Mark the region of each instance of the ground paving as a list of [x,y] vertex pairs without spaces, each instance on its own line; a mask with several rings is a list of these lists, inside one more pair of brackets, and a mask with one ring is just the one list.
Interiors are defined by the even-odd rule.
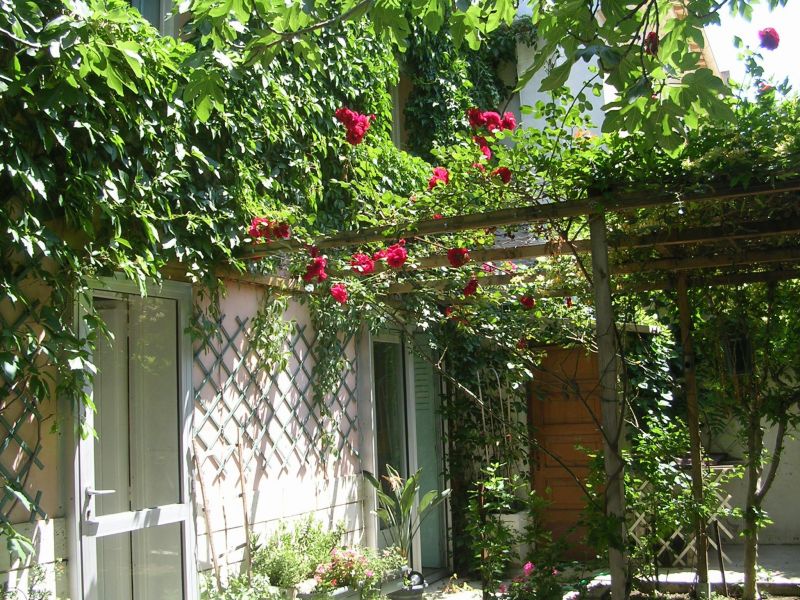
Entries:
[[[800,597],[800,544],[797,545],[762,545],[759,549],[759,565],[758,580],[759,590],[763,593],[776,596]],[[459,581],[454,592],[452,583],[444,579],[430,585],[425,596],[430,600],[476,600],[481,598],[480,582],[474,581]],[[659,590],[668,593],[687,593],[695,582],[695,572],[688,568],[673,568],[664,570],[659,576]],[[731,561],[725,563],[725,580],[732,595],[743,582],[744,551],[742,545],[727,545],[724,551]],[[602,597],[610,588],[610,578],[606,571],[597,570],[589,586],[591,597]],[[723,579],[715,556],[710,556],[710,565],[709,578],[715,591],[723,593]],[[572,593],[564,598],[576,595]]]

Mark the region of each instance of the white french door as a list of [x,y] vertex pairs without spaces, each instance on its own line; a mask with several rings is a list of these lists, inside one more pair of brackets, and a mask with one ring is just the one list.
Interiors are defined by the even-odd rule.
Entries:
[[[379,476],[386,476],[386,466],[391,464],[404,478],[421,467],[420,498],[431,489],[444,490],[443,461],[442,420],[438,410],[439,383],[432,366],[410,350],[407,337],[398,333],[383,333],[372,338],[373,383],[375,414],[375,466]],[[428,517],[412,543],[412,561],[415,568],[430,576],[447,567],[446,508],[440,504]],[[384,547],[390,537],[383,524],[378,523],[378,545]],[[424,347],[425,339],[418,335],[417,343]]]
[[112,282],[107,289],[94,291],[91,301],[112,335],[98,339],[93,361],[98,371],[91,391],[95,412],[87,411],[84,417],[97,433],[80,441],[76,491],[79,498],[80,514],[76,520],[79,528],[81,597],[87,600],[188,600],[196,598],[193,521],[188,474],[191,412],[191,346],[185,333],[192,295],[188,285],[168,283],[144,298],[124,283]]

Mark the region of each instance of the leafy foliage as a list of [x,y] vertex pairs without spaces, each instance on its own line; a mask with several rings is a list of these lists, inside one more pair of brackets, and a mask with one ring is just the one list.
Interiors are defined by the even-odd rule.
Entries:
[[426,516],[449,497],[450,490],[439,491],[435,489],[430,490],[419,500],[421,468],[404,480],[391,465],[387,465],[387,474],[384,478],[386,482],[385,486],[370,473],[364,470],[363,475],[376,492],[378,501],[377,516],[386,526],[391,538],[392,546],[396,547],[403,558],[409,560],[412,541]]

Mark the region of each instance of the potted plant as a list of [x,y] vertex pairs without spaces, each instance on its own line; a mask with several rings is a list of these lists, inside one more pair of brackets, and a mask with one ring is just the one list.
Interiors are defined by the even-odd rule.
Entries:
[[314,576],[314,571],[318,564],[327,560],[333,549],[337,547],[344,533],[344,525],[340,523],[331,531],[324,530],[322,524],[309,517],[300,521],[290,530],[285,523],[281,523],[278,528],[263,544],[251,542],[252,568],[253,572],[266,576],[272,587],[272,592],[283,600],[294,600],[297,594],[299,585]]
[[450,495],[450,490],[430,490],[421,498],[417,507],[414,506],[420,491],[420,469],[404,480],[394,468],[387,464],[387,475],[382,478],[388,483],[388,494],[381,482],[367,471],[363,472],[365,478],[376,491],[378,507],[375,513],[387,527],[387,533],[392,543],[398,550],[406,563],[406,571],[404,575],[404,586],[388,595],[393,599],[420,597],[427,584],[421,574],[412,570],[409,562],[413,538],[419,530],[424,519],[429,514]]

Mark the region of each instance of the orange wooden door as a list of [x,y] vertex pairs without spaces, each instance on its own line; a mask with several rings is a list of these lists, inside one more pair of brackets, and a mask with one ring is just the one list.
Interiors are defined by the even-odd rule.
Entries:
[[568,349],[553,347],[549,349],[529,388],[529,415],[533,438],[539,443],[532,446],[532,487],[551,502],[544,514],[545,525],[552,530],[554,540],[566,537],[570,547],[568,558],[578,559],[594,557],[594,552],[579,542],[586,532],[576,527],[586,503],[586,496],[566,467],[576,476],[584,482],[588,474],[588,456],[584,448],[599,450],[603,446],[599,429],[600,415],[600,399],[599,376],[596,355],[581,348]]

